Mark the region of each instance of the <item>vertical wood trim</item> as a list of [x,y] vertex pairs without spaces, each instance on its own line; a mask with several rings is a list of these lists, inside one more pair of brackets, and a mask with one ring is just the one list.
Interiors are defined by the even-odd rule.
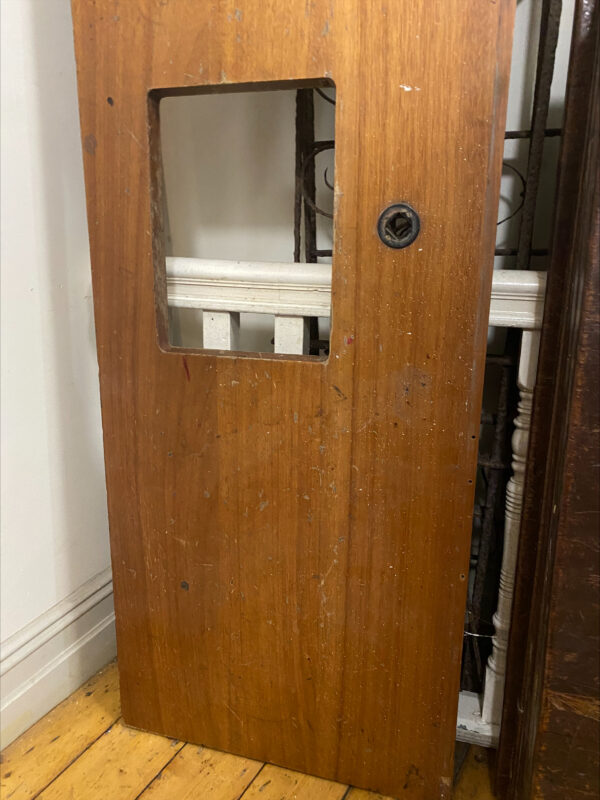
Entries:
[[564,133],[561,153],[551,261],[537,381],[534,402],[523,515],[509,647],[505,693],[497,772],[497,789],[501,796],[517,800],[531,797],[534,756],[541,703],[548,619],[557,531],[556,511],[560,502],[573,388],[573,366],[577,352],[583,297],[588,285],[591,266],[589,259],[575,257],[576,242],[583,234],[579,216],[586,172],[597,173],[597,163],[586,164],[587,142],[599,134],[591,131],[592,113],[598,98],[594,96],[593,79],[598,50],[598,0],[579,0],[576,8],[567,91]]

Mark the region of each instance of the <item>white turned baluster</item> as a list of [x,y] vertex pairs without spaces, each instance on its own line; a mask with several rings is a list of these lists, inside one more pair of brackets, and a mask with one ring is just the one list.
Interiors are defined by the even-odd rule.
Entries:
[[520,397],[512,442],[512,466],[513,474],[507,485],[503,554],[497,610],[493,618],[495,633],[493,640],[493,651],[487,663],[482,712],[482,722],[498,726],[501,720],[505,678],[507,649],[510,624],[523,501],[525,471],[531,420],[532,404],[539,352],[540,332],[523,330],[518,373],[518,385]]
[[224,311],[203,311],[203,345],[205,349],[226,350],[235,350],[239,349],[239,341],[240,317],[239,313]]
[[274,353],[297,354],[304,354],[308,353],[309,341],[309,320],[303,317],[275,315],[274,338]]

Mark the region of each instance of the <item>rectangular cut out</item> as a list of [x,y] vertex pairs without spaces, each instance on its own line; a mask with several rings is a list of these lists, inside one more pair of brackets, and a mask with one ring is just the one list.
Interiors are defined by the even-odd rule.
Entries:
[[[74,0],[73,7],[95,303],[123,716],[132,725],[393,795],[422,800],[450,797],[476,457],[514,1],[430,0],[402,4],[402,15],[377,0],[290,0],[275,7],[261,0],[230,3]],[[273,354],[270,360],[171,347],[169,339],[156,93],[289,81],[315,83],[330,77],[336,84],[336,226],[332,280],[334,317],[328,361]],[[384,246],[376,234],[379,213],[394,202],[408,202],[421,216],[421,232],[414,245],[399,251]]]
[[[327,356],[331,287],[331,255],[333,232],[333,160],[335,117],[335,89],[321,78],[316,90],[303,83],[297,90],[290,82],[275,88],[262,84],[253,86],[251,91],[237,91],[234,85],[211,87],[211,91],[184,95],[158,91],[152,94],[160,112],[160,136],[163,177],[156,171],[153,178],[162,182],[168,304],[171,309],[169,339],[171,346],[251,352],[257,344],[261,358],[273,354]],[[193,308],[225,314],[239,311],[243,307],[235,339],[212,336],[211,313],[206,317],[210,326],[198,324],[182,333],[181,309]],[[318,275],[328,281],[321,296],[330,302],[315,315],[298,302],[306,292],[315,266],[325,267]],[[266,310],[261,302],[268,290],[270,301]],[[295,292],[293,305],[285,302],[290,292]]]

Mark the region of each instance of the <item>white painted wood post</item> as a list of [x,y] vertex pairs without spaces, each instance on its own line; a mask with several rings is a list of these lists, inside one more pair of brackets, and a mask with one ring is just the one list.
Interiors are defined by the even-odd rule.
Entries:
[[508,640],[509,634],[523,501],[525,471],[531,420],[533,393],[535,385],[540,339],[540,330],[523,330],[517,381],[520,395],[512,442],[512,466],[513,474],[507,485],[503,552],[497,610],[493,618],[495,634],[492,640],[493,650],[487,664],[481,716],[483,722],[499,727],[502,715]]
[[[178,257],[166,257],[168,301],[170,306],[222,311],[263,313],[294,317],[329,317],[331,312],[331,264],[221,261]],[[546,277],[544,272],[517,270],[495,270],[493,277],[489,324],[493,326],[535,329],[540,328],[543,314]]]
[[288,354],[308,354],[309,346],[309,319],[303,317],[275,315],[274,338],[274,352]]
[[223,310],[293,316],[326,317],[330,316],[331,296],[331,264],[227,261],[177,257],[166,257],[168,305],[219,311]]
[[203,311],[203,345],[205,349],[224,350],[239,350],[239,345],[240,315],[236,312],[222,311]]

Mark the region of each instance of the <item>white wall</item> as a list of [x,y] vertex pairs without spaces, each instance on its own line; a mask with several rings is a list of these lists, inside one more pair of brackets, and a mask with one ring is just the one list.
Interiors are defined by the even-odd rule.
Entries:
[[[2,527],[1,548],[2,734],[6,742],[44,713],[114,653],[105,490],[88,249],[69,0],[0,0],[2,47],[2,173]],[[226,110],[223,98],[213,98],[216,110],[213,119],[242,150],[231,160],[202,169],[201,148],[190,145],[189,135],[207,134],[202,114],[189,105],[169,119],[165,147],[178,180],[169,188],[174,246],[180,255],[220,255],[224,257],[291,258],[291,207],[272,189],[281,163],[294,156],[290,135],[292,107],[288,98],[257,116],[255,96],[249,96],[244,112]],[[525,87],[535,68],[535,51],[527,53],[529,40],[537,44],[536,0],[519,1],[509,116],[510,127],[527,127],[531,93]],[[248,209],[273,221],[240,228],[235,240],[223,233],[220,217],[210,216],[211,206],[197,198],[216,198],[220,186],[231,187],[231,177],[245,176],[246,191],[240,191],[238,210]],[[551,125],[558,125],[568,54],[568,21],[562,38]],[[259,200],[249,178],[263,173],[268,176]],[[253,124],[254,135],[244,138],[244,125]],[[574,0],[565,1],[567,19]]]
[[[81,635],[80,621],[65,641],[63,627],[73,626],[73,603],[80,603],[78,594],[73,601],[65,600],[88,581],[91,593],[111,577],[105,572],[110,562],[90,272],[71,20],[68,0],[1,0],[2,382],[1,623],[3,669],[21,655],[24,658],[4,674],[2,728],[13,726],[14,731],[31,719],[21,707],[14,713],[23,681],[29,681],[56,656],[49,641],[60,633],[62,650]],[[86,658],[80,654],[68,666],[78,681]],[[25,655],[33,647],[47,651],[42,665],[35,654]],[[61,699],[48,690],[50,705]],[[25,720],[14,728],[15,716]],[[107,600],[102,611],[110,614]],[[49,621],[60,620],[48,630]]]

